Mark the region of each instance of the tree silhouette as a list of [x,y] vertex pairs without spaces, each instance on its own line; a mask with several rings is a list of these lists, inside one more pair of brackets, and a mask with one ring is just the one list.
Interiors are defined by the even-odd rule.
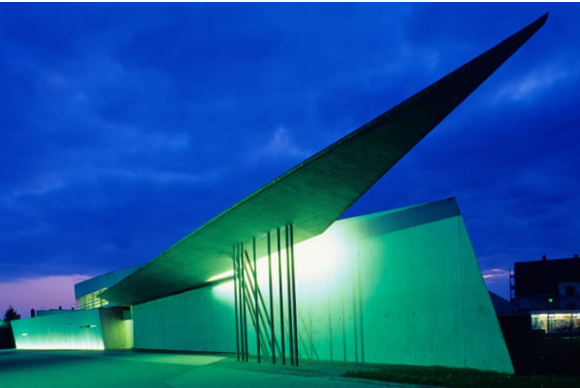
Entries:
[[0,348],[14,348],[15,344],[11,325],[11,321],[16,320],[21,318],[20,314],[16,310],[11,304],[6,311],[3,319],[5,326],[0,327]]
[[9,308],[6,311],[4,315],[4,322],[8,323],[14,320],[17,320],[21,318],[20,314],[18,313],[14,307],[10,304]]

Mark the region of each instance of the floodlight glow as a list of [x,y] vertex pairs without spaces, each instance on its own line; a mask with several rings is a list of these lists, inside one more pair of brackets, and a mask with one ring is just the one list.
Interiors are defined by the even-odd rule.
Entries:
[[339,253],[340,242],[331,235],[326,234],[310,239],[297,245],[295,249],[296,261],[296,276],[302,281],[310,282],[315,281],[320,281],[328,278],[337,268],[337,260]]
[[100,322],[100,313],[98,309],[91,310],[79,310],[21,320],[14,321],[12,326],[17,349],[30,349],[53,350],[60,349],[75,350],[104,350],[105,346],[103,333],[98,322]]
[[[295,272],[298,280],[307,284],[323,285],[330,276],[334,276],[339,269],[337,262],[340,253],[347,250],[340,233],[335,232],[331,234],[326,233],[295,245]],[[267,256],[257,258],[257,279],[264,296],[269,297],[268,285],[271,277],[273,282],[277,284],[280,273],[284,283],[287,277],[286,258],[287,253],[285,249],[281,249],[279,256],[277,252],[272,252],[270,264]],[[225,303],[233,305],[234,291],[234,284],[233,280],[214,286],[212,292],[216,298]],[[226,279],[230,279],[234,277],[233,269],[206,279],[208,283]],[[274,287],[274,296],[278,297],[277,287]],[[283,264],[279,270],[278,256]],[[245,270],[250,271],[249,267]]]
[[216,299],[228,305],[233,305],[234,301],[233,299],[234,291],[234,281],[229,281],[214,286],[210,289],[212,293]]
[[48,333],[34,333],[25,336],[21,334],[21,339],[17,341],[17,348],[20,349],[30,350],[34,349],[41,350],[104,350],[105,348],[103,339],[101,335],[84,336],[60,335],[55,335]]
[[217,281],[233,277],[233,270],[228,270],[230,271],[227,271],[211,277],[206,280],[208,283]]

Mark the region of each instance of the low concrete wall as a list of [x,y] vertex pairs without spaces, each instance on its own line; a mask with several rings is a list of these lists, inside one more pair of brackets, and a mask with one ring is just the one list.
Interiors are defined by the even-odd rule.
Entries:
[[63,313],[13,321],[12,324],[17,349],[79,349],[102,350],[105,348],[100,317],[98,308],[94,310],[77,310]]
[[57,314],[13,321],[12,326],[17,349],[68,349],[87,350],[126,349],[132,347],[132,320],[123,320],[123,312],[119,309],[93,309],[91,310],[78,310],[68,311]]

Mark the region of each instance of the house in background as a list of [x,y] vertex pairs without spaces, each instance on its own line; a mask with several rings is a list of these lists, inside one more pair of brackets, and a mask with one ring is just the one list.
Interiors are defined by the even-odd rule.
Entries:
[[542,331],[548,334],[557,335],[580,335],[580,258],[577,253],[572,258],[549,259],[544,255],[541,260],[515,263],[513,273],[510,278],[510,287],[512,294],[512,303],[519,308],[529,311],[531,322],[531,329]]

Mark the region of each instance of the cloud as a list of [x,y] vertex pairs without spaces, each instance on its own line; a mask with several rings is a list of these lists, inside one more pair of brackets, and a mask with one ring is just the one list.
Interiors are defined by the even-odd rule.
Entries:
[[[272,134],[270,139],[261,150],[262,157],[269,158],[288,158],[288,157],[299,160],[304,159],[312,154],[312,152],[302,149],[298,146],[291,134],[292,133],[282,126],[279,126]],[[257,159],[261,159],[259,155]]]
[[523,74],[512,77],[499,87],[491,103],[493,105],[501,104],[507,102],[520,102],[525,101],[529,102],[535,99],[540,98],[542,94],[547,92],[563,83],[569,83],[574,81],[580,73],[580,63],[575,65],[570,65],[559,63],[548,63]]
[[503,268],[490,268],[482,271],[485,282],[489,290],[508,300],[510,299],[509,288],[510,275],[508,270]]
[[508,276],[509,278],[509,273],[506,269],[494,268],[490,268],[492,269],[487,269],[481,273],[483,273],[483,278],[488,282],[494,282],[499,278],[505,280]]

